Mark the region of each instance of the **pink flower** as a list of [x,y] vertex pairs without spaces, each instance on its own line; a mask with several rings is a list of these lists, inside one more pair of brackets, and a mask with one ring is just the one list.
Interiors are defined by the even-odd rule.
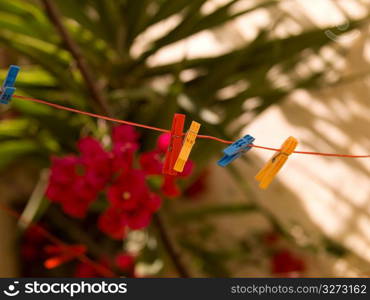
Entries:
[[[79,164],[75,163],[73,164],[68,158],[66,162],[61,159],[53,159],[54,164],[52,165],[51,174],[48,187],[46,193],[46,195],[50,200],[61,204],[64,212],[69,215],[78,218],[83,218],[86,214],[89,205],[96,199],[99,189],[89,184],[84,176],[78,175],[76,170]],[[69,170],[69,178],[66,177]]]
[[166,153],[170,143],[171,138],[171,134],[167,133],[164,133],[160,135],[157,141],[157,144],[156,149],[162,153],[163,154],[165,154]]
[[183,172],[178,175],[178,176],[182,177],[186,177],[190,176],[195,166],[195,164],[190,160],[188,160],[185,165],[184,168]]
[[106,153],[102,146],[98,141],[91,137],[86,137],[81,139],[80,139],[78,143],[78,148],[80,152],[82,155],[84,161],[90,163],[88,162],[93,162],[93,164],[96,160],[105,159],[110,156]]
[[143,198],[142,198],[137,202],[139,203],[136,209],[127,211],[125,216],[126,216],[129,228],[135,230],[141,229],[146,227],[150,224],[152,217],[153,213],[159,210],[161,203],[161,198],[156,194],[148,192],[148,193],[143,194]]
[[136,144],[138,142],[139,136],[139,135],[134,128],[134,127],[127,125],[121,125],[114,128],[113,127],[112,134],[112,140],[114,144],[119,144],[132,143]]
[[138,147],[138,145],[133,143],[122,143],[118,144],[115,144],[112,151],[113,158],[112,159],[112,164],[113,172],[117,175],[121,174],[122,172],[126,172],[131,169],[133,164],[135,152],[137,151]]
[[103,148],[100,143],[92,138],[87,137],[82,139],[78,142],[78,147],[81,152],[81,157],[71,156],[67,156],[63,158],[53,158],[52,161],[51,173],[48,187],[45,195],[52,201],[60,203],[64,212],[72,217],[81,218],[85,217],[87,210],[91,203],[95,201],[99,192],[104,188],[112,176],[111,159],[109,154]]
[[[117,219],[117,223],[127,225],[129,228],[134,230],[146,227],[150,224],[152,214],[158,210],[161,204],[161,199],[158,195],[151,193],[146,183],[145,175],[144,171],[132,169],[131,170],[120,175],[112,186],[108,190],[108,199],[113,207],[116,209],[115,216]],[[105,226],[104,232],[111,232],[110,236],[114,237],[116,234],[110,229]]]
[[73,193],[76,198],[80,199],[80,201],[89,204],[95,200],[97,196],[99,189],[89,183],[86,179],[86,177],[79,176],[75,178],[75,181],[72,187]]
[[141,154],[140,159],[140,165],[142,169],[143,170],[149,175],[159,175],[162,173],[163,165],[163,160],[162,162],[163,156],[164,155],[157,150],[153,150],[155,151],[152,151]]
[[70,156],[66,156],[62,158],[53,157],[52,160],[52,166],[51,170],[50,181],[52,181],[61,185],[65,185],[69,184],[73,182],[73,178],[77,175],[77,167],[80,163],[81,165],[81,161],[78,157],[71,155]]
[[[66,196],[66,191],[67,185],[65,185],[57,184],[57,183],[50,180],[49,183],[49,184],[46,190],[46,195],[50,201],[62,203],[60,202],[63,202]],[[68,190],[67,193],[68,195]]]
[[144,209],[143,209],[138,210],[129,212],[128,217],[128,227],[133,230],[137,230],[145,228],[150,224],[152,216],[152,212],[148,210]]
[[97,163],[91,165],[86,168],[86,172],[84,176],[84,180],[85,180],[87,184],[89,184],[91,188],[97,191],[102,190],[107,184],[110,180],[112,176],[112,169],[110,163],[110,161],[106,161],[106,163],[102,162],[95,162]]
[[65,198],[67,199],[62,202],[62,210],[67,214],[70,216],[77,218],[84,218],[86,215],[89,204],[77,198]]
[[62,192],[65,197],[61,203],[63,211],[67,214],[73,217],[78,218],[84,218],[91,203],[95,201],[98,195],[99,190],[88,183],[85,177],[81,176],[77,176],[74,182],[71,186],[69,192]]
[[152,193],[149,198],[148,200],[147,207],[149,211],[154,212],[158,211],[160,209],[162,202],[162,200],[160,196],[156,194]]
[[146,184],[145,175],[143,171],[132,169],[131,170],[122,174],[118,177],[116,181],[108,190],[108,200],[114,205],[119,206],[124,209],[129,210],[135,209],[140,203],[142,197],[145,197],[148,192],[148,188]]
[[121,253],[117,255],[115,259],[115,263],[120,270],[128,274],[129,274],[130,277],[135,277],[134,273],[135,269],[135,257],[132,255],[128,253]]
[[80,163],[80,161],[77,157],[73,156],[67,156],[63,158],[52,158],[52,162],[51,171],[49,179],[49,183],[46,191],[46,195],[51,201],[61,203],[66,199],[66,197],[72,196],[70,189],[78,175],[77,174],[77,168]]
[[88,137],[81,139],[78,143],[78,147],[82,155],[82,161],[84,165],[85,169],[84,179],[90,184],[93,189],[99,190],[103,189],[110,179],[112,175],[111,157],[109,153],[105,151],[99,142],[92,138]]
[[100,230],[108,235],[114,239],[123,239],[126,235],[126,229],[127,221],[124,217],[124,215],[122,211],[122,209],[112,206],[100,215],[98,222],[98,226]]

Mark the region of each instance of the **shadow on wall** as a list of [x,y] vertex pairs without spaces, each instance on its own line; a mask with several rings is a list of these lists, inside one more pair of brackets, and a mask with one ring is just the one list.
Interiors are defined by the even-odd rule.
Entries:
[[[347,247],[352,249],[357,255],[357,266],[361,274],[368,274],[370,270],[370,218],[369,185],[370,165],[367,159],[347,159],[324,157],[313,157],[297,155],[292,157],[279,177],[280,183],[274,183],[267,192],[256,191],[260,200],[284,222],[301,224],[310,234],[319,233],[323,230],[326,234]],[[365,78],[349,82],[345,82],[337,86],[323,89],[319,91],[307,93],[300,91],[292,95],[279,109],[275,126],[262,128],[266,119],[275,117],[267,111],[250,129],[265,133],[286,132],[287,136],[294,133],[300,140],[299,149],[311,151],[350,154],[369,154],[370,150],[370,104],[368,97],[370,90],[369,81]],[[366,58],[366,50],[368,46],[366,35],[368,29],[364,27],[364,34],[353,43],[350,53],[346,58],[346,68],[342,73],[349,74],[360,74],[368,71],[370,66]],[[260,165],[265,162],[261,160]]]

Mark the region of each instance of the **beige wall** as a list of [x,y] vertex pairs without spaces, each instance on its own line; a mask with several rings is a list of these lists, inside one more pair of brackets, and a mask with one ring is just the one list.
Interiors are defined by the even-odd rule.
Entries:
[[[312,262],[312,275],[330,276],[370,275],[370,159],[352,159],[299,155],[293,155],[270,188],[266,191],[259,190],[253,176],[272,154],[268,151],[255,149],[247,155],[252,158],[252,166],[239,163],[240,170],[244,173],[246,182],[250,185],[259,201],[273,212],[285,226],[300,238],[303,245],[305,238],[318,243],[323,233],[354,251],[353,255],[344,259],[331,259],[323,250]],[[325,67],[332,68],[332,77],[353,78],[345,83],[316,91],[298,91],[286,99],[282,105],[270,108],[246,127],[244,133],[248,133],[256,137],[256,144],[278,148],[285,139],[291,135],[299,139],[299,150],[351,154],[370,154],[370,83],[368,75],[370,74],[370,45],[367,38],[370,34],[366,25],[363,29],[334,40],[331,46],[324,49],[316,55],[308,54],[305,64],[300,67],[297,73],[323,69]],[[285,3],[281,8],[287,12],[294,12],[292,16],[295,21],[277,29],[276,34],[283,35],[303,27],[335,25],[343,23],[347,17],[362,17],[370,11],[369,1],[360,1],[302,0],[300,1],[280,1]],[[205,200],[212,202],[242,201],[241,196],[223,169],[215,167],[211,175],[212,192]],[[235,23],[219,31],[216,40],[220,36],[231,42],[237,36],[241,36],[248,40],[255,34],[255,27],[268,23],[270,16],[262,13],[238,19]],[[226,228],[233,228],[233,233],[243,235],[254,219],[248,216],[221,220],[221,228],[228,237],[231,233]],[[344,49],[348,52],[342,57],[339,51]],[[232,34],[222,36],[222,30]],[[208,37],[207,47],[217,47],[209,44]],[[165,58],[164,53],[158,60]],[[192,41],[188,41],[188,45],[192,45]]]

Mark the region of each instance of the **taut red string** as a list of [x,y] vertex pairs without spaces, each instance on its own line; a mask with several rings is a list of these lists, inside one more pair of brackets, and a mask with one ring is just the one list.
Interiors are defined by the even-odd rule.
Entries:
[[[126,124],[132,126],[139,127],[160,132],[166,133],[170,133],[170,130],[142,124],[123,120],[113,118],[93,113],[83,111],[53,103],[47,101],[24,96],[13,95],[13,98],[16,98],[30,101],[50,106],[58,109],[72,112],[92,117],[122,124]],[[319,152],[297,151],[292,152],[296,154],[301,154],[323,156],[331,157],[352,158],[370,158],[370,155],[352,155],[346,154],[324,153]],[[233,141],[224,140],[213,136],[203,135],[197,135],[197,138],[214,140],[226,144],[232,144]],[[282,149],[273,148],[251,144],[250,147],[279,152]]]

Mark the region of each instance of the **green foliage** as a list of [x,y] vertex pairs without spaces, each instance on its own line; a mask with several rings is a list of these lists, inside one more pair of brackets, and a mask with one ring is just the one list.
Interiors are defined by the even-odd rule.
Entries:
[[7,168],[8,164],[18,159],[19,157],[31,154],[37,153],[38,149],[37,144],[32,141],[24,140],[18,140],[14,141],[6,141],[1,143],[0,151],[0,155],[2,158],[0,161],[0,170],[3,170],[6,166]]
[[243,214],[251,212],[255,212],[257,208],[253,205],[241,204],[232,204],[228,205],[220,205],[208,206],[186,211],[181,213],[175,214],[174,219],[175,222],[183,221],[188,222],[194,220],[200,219],[204,217],[213,216],[223,215],[238,214]]

